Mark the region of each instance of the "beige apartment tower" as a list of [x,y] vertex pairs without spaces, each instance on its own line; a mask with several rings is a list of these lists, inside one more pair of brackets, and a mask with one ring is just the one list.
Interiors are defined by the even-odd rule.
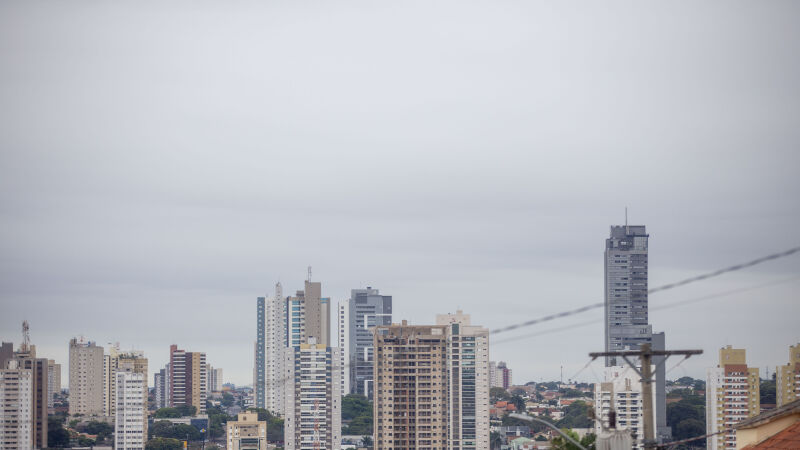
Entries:
[[330,346],[330,298],[321,297],[321,283],[305,280],[305,290],[296,292],[296,295],[287,299],[287,325],[288,347],[296,347],[313,339],[317,344],[325,347]]
[[800,398],[800,343],[789,348],[789,363],[778,367],[776,371],[776,399],[778,407],[784,405]]
[[123,366],[124,371],[142,374],[147,378],[148,370],[148,361],[144,356],[143,352],[134,350],[121,352],[118,344],[109,348],[109,353],[104,355],[104,414],[109,417],[116,415],[116,386],[117,374]]
[[379,326],[375,328],[374,341],[375,362],[374,367],[375,392],[374,405],[374,449],[416,449],[423,450],[446,449],[448,444],[447,361],[447,325],[427,326],[410,326],[404,320],[401,325]]
[[54,402],[55,395],[61,393],[61,365],[56,363],[53,359],[48,359],[48,409],[53,410],[55,405]]
[[96,415],[104,415],[104,360],[103,347],[97,346],[95,342],[80,340],[73,338],[69,344],[69,414]]
[[447,327],[447,353],[448,395],[447,399],[448,411],[448,450],[471,450],[486,449],[490,448],[489,393],[489,330],[483,327],[471,325],[470,316],[459,310],[454,314],[436,315],[436,325],[443,325]]
[[746,354],[744,349],[736,349],[728,346],[719,350],[719,363],[716,367],[709,369],[706,388],[706,404],[707,434],[715,433],[730,428],[730,431],[722,433],[707,439],[707,445],[709,450],[736,450],[736,434],[733,428],[737,423],[760,413],[760,381],[758,368],[748,367],[746,361]]
[[227,450],[267,450],[267,421],[258,421],[258,414],[254,412],[239,413],[236,421],[228,421],[226,425],[227,433],[227,440],[226,444]]
[[187,352],[172,344],[170,348],[169,379],[170,383],[169,392],[169,406],[174,407],[185,405],[190,406],[196,406],[196,414],[205,414],[205,408],[207,389],[207,375],[206,354],[198,352]]

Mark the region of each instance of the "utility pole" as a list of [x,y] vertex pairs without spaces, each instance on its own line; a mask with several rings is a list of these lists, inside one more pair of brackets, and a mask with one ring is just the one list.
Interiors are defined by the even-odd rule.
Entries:
[[[664,356],[663,360],[658,365],[663,365],[669,356],[678,355],[688,358],[693,355],[702,354],[703,350],[652,350],[650,344],[642,344],[638,351],[633,350],[610,352],[595,352],[588,354],[593,360],[599,357],[620,357],[641,377],[642,389],[643,423],[643,444],[646,449],[656,448],[655,424],[653,420],[653,407],[652,390],[653,374],[651,363],[653,356]],[[631,357],[638,357],[641,365],[641,370],[628,358]]]

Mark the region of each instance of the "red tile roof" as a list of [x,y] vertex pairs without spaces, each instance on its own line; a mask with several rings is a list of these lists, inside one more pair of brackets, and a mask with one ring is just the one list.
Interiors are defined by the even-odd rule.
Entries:
[[800,449],[800,422],[796,422],[796,423],[764,441],[758,444],[746,446],[743,450],[779,450],[793,450]]

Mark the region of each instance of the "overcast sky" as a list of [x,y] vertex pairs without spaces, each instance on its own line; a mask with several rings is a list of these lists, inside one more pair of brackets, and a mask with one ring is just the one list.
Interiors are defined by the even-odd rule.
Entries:
[[[654,286],[800,245],[800,2],[516,2],[68,1],[0,1],[0,340],[20,342],[21,321],[27,319],[40,354],[63,363],[66,388],[68,341],[74,335],[146,351],[152,373],[167,361],[169,344],[207,353],[208,363],[224,369],[225,381],[251,384],[256,300],[281,280],[286,294],[302,288],[308,265],[334,303],[369,285],[394,298],[395,322],[432,323],[436,314],[462,309],[489,329],[603,300],[603,245],[611,224],[623,224],[626,205],[631,224],[645,224],[650,234],[650,286]],[[668,348],[702,348],[706,353],[679,366],[668,377],[703,376],[724,344],[747,348],[748,362],[763,369],[788,362],[788,346],[800,342],[798,278],[779,284],[651,313],[654,329],[666,331]],[[586,365],[588,352],[603,350],[602,309],[519,332],[525,334],[594,321],[587,325],[491,346],[492,360],[507,360],[517,383],[570,376]],[[650,307],[791,278],[800,274],[800,256],[795,256],[651,297]],[[593,383],[601,375],[599,361],[577,377]]]

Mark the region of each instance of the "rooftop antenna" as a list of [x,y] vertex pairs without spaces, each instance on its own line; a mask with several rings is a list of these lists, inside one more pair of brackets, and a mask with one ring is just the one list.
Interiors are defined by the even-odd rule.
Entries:
[[628,219],[628,209],[626,205],[625,210],[625,220],[626,234],[629,234]]
[[308,282],[311,282],[312,276],[312,267],[310,266],[308,266]]
[[25,353],[29,351],[30,345],[29,322],[26,320],[24,320],[22,326],[23,341],[21,345],[21,352]]

